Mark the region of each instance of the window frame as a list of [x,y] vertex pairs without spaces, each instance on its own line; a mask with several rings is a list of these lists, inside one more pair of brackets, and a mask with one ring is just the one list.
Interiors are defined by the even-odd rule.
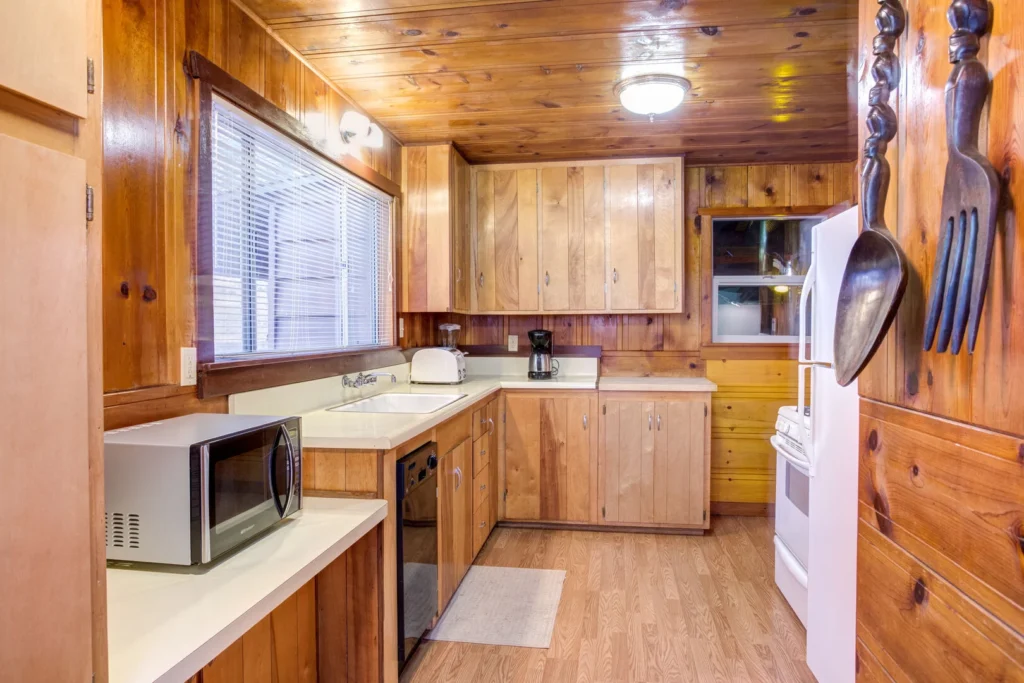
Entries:
[[[197,52],[191,51],[185,55],[185,71],[195,84],[198,125],[197,166],[198,174],[195,195],[196,224],[195,265],[196,344],[199,376],[197,389],[200,399],[305,381],[406,362],[398,346],[286,354],[262,354],[258,356],[216,360],[214,353],[213,282],[213,197],[210,189],[212,182],[212,107],[215,94],[314,153],[363,180],[395,199],[391,206],[391,261],[397,269],[396,227],[397,205],[402,192],[399,185],[354,157],[331,154],[324,142],[314,140],[301,122],[260,95]],[[398,288],[392,286],[392,338],[397,340]]]

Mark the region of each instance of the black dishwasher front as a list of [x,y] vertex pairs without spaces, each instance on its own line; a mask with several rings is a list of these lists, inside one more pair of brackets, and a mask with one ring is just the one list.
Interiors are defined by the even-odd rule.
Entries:
[[396,530],[397,554],[397,593],[398,663],[401,671],[436,615],[438,608],[437,463],[436,443],[429,443],[397,462],[397,516]]

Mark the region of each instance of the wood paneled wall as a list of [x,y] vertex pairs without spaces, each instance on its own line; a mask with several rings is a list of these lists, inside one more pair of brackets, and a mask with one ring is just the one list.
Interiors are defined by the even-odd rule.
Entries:
[[[947,50],[951,28],[946,19],[947,0],[907,0],[907,29],[900,43],[904,75],[892,103],[897,110],[900,133],[888,156],[893,167],[887,218],[909,257],[911,278],[899,316],[883,347],[861,378],[857,642],[859,681],[892,680],[963,681],[1024,680],[1024,434],[1024,254],[1024,242],[1018,238],[1017,208],[1024,199],[1024,158],[1020,133],[1024,126],[1024,110],[1018,86],[1024,73],[1024,6],[1017,0],[992,0],[992,29],[979,56],[993,79],[980,147],[1004,180],[1004,196],[981,332],[975,354],[955,356],[921,351],[924,310],[940,231],[940,202],[946,161],[944,87],[950,71]],[[860,0],[860,108],[863,121],[871,80],[868,68],[877,2]]]
[[[343,111],[359,108],[277,39],[276,35],[234,0],[105,0],[103,4],[104,36],[104,181],[109,189],[103,196],[103,281],[104,391],[131,393],[107,396],[107,426],[202,410],[227,410],[224,398],[200,403],[193,388],[178,388],[180,347],[195,346],[194,278],[195,190],[194,158],[195,120],[193,89],[181,66],[186,50],[196,50],[294,116],[335,153],[343,153],[339,124]],[[392,180],[400,182],[401,146],[388,134],[383,149],[362,151],[360,159]]]
[[405,348],[436,343],[436,325],[450,319],[463,325],[462,344],[506,344],[508,334],[520,335],[520,344],[528,344],[525,333],[539,327],[554,331],[554,345],[597,345],[603,347],[602,375],[685,376],[707,376],[720,385],[713,404],[712,429],[712,500],[714,511],[764,511],[774,500],[775,455],[767,440],[773,432],[777,408],[796,403],[796,361],[778,358],[778,350],[762,352],[755,347],[725,348],[702,345],[702,313],[701,232],[695,220],[699,209],[748,207],[759,212],[768,207],[830,205],[855,199],[854,165],[850,163],[695,167],[685,169],[685,198],[684,311],[679,314],[550,316],[479,316],[404,314],[405,336],[401,341]]

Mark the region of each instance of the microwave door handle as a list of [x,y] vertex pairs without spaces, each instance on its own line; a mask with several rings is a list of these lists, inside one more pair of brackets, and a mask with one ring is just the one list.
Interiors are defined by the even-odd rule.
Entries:
[[295,491],[295,459],[294,446],[287,430],[282,424],[281,432],[284,436],[285,443],[287,448],[287,461],[286,465],[287,483],[287,493],[285,502],[283,506],[282,517],[288,509]]
[[276,488],[276,465],[277,451],[284,431],[283,426],[277,432],[268,460],[268,483],[270,492],[274,505],[278,512],[279,516],[284,517],[284,508],[280,502],[278,492]]

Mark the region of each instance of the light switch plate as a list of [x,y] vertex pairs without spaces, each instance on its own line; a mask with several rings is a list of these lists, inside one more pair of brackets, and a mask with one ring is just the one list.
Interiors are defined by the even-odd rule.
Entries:
[[518,348],[518,335],[508,335],[508,351],[511,353],[517,352]]
[[195,347],[182,347],[180,359],[180,382],[181,386],[193,386],[197,384],[197,351]]

